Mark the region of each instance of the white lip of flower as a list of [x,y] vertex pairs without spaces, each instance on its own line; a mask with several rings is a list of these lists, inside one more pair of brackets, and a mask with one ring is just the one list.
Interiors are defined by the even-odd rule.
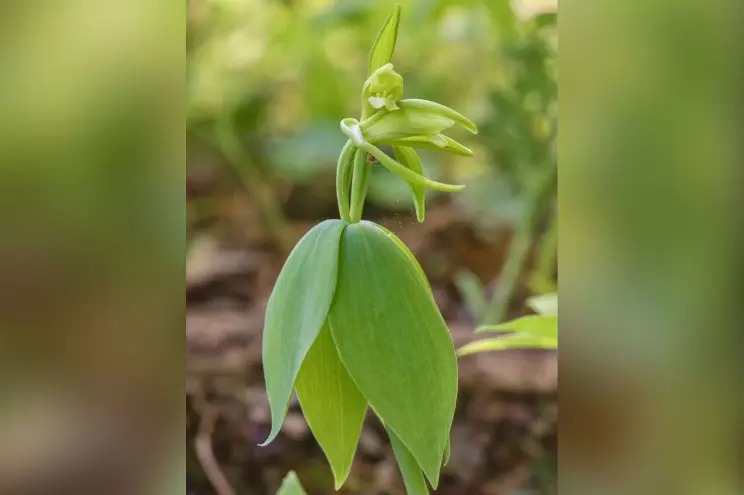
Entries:
[[403,78],[394,69],[392,63],[388,63],[375,70],[372,74],[365,82],[363,86],[362,93],[363,105],[369,105],[373,110],[378,110],[384,107],[387,111],[394,111],[399,109],[397,102],[403,96]]

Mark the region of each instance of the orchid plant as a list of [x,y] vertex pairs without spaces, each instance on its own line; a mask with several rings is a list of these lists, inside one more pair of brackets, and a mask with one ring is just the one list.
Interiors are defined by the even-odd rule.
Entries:
[[[449,439],[458,389],[457,359],[451,336],[433,298],[427,278],[411,252],[394,234],[377,224],[361,220],[372,164],[378,163],[410,184],[418,221],[425,220],[425,189],[454,192],[465,186],[439,183],[424,176],[417,149],[428,149],[472,156],[471,150],[441,133],[458,123],[475,134],[476,126],[461,114],[441,104],[421,99],[403,99],[404,82],[391,63],[398,33],[400,6],[395,7],[376,38],[370,55],[367,79],[361,89],[361,119],[348,118],[341,120],[341,130],[348,138],[338,160],[336,189],[340,220],[326,220],[309,231],[292,250],[277,280],[267,305],[263,345],[263,366],[272,416],[272,429],[264,445],[274,440],[279,433],[294,391],[297,395],[308,426],[328,459],[338,490],[348,478],[367,409],[371,409],[385,426],[409,494],[428,494],[427,480],[436,490],[440,473],[449,456]],[[381,150],[380,146],[391,146],[394,157]]]

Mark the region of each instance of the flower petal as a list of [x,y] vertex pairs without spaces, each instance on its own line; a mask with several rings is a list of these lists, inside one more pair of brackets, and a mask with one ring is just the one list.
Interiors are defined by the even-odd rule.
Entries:
[[414,172],[390,157],[378,148],[371,144],[367,143],[363,143],[360,148],[366,151],[374,157],[384,166],[390,171],[408,181],[422,185],[428,188],[445,192],[458,192],[464,189],[465,185],[455,185],[437,182],[429,179],[420,174]]
[[368,75],[372,75],[378,68],[390,62],[393,55],[396,43],[401,9],[400,5],[395,5],[391,13],[386,20],[378,34],[371,50],[368,66]]
[[407,99],[400,101],[400,107],[405,110],[406,109],[416,110],[442,116],[460,124],[474,134],[478,133],[477,127],[474,123],[458,112],[448,107],[432,101],[420,99]]
[[386,143],[395,146],[409,146],[414,148],[448,152],[462,156],[473,156],[473,151],[454,140],[442,134],[434,134],[436,135],[415,136],[393,139]]
[[[423,170],[420,158],[414,150],[408,147],[393,146],[393,150],[398,161],[405,166],[414,172],[423,175]],[[413,198],[418,222],[423,223],[425,216],[425,197],[426,191],[423,185],[407,181],[411,190]]]

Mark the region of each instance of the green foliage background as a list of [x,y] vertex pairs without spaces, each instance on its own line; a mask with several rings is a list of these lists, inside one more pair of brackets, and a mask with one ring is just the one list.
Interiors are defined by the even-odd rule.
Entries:
[[[230,129],[247,152],[232,164],[254,195],[265,180],[269,192],[286,184],[324,184],[319,196],[332,200],[333,192],[326,179],[332,175],[337,157],[345,139],[337,125],[341,118],[358,114],[360,82],[364,80],[369,46],[393,2],[349,0],[342,1],[192,0],[189,4],[188,48],[189,134],[190,158],[198,151],[229,156],[224,140],[215,147],[217,129]],[[475,151],[475,158],[423,154],[425,171],[433,178],[470,185],[465,193],[454,198],[484,232],[518,223],[525,215],[525,203],[550,169],[555,169],[556,103],[556,14],[548,12],[522,17],[504,0],[402,1],[403,12],[398,45],[393,63],[406,80],[406,94],[443,102],[474,119],[482,133],[475,137],[460,129],[452,136]],[[370,192],[371,203],[395,211],[412,209],[404,182],[382,170],[375,170]],[[264,216],[270,224],[281,220],[270,213]]]

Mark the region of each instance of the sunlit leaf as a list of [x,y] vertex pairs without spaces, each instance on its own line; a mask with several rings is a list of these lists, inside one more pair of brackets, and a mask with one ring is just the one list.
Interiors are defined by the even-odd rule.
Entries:
[[532,335],[537,337],[557,339],[558,329],[558,319],[557,315],[527,315],[511,321],[495,325],[485,325],[477,328],[476,332],[498,332],[509,331]]
[[[408,147],[404,147],[392,146],[397,159],[400,163],[418,174],[423,175],[423,169],[421,161],[417,153],[412,149]],[[418,222],[423,222],[425,217],[425,199],[426,191],[424,186],[408,181],[407,181],[412,193],[416,213]]]
[[287,410],[297,374],[308,351],[322,328],[332,302],[337,278],[339,244],[342,232],[347,224],[339,220],[328,220],[314,227],[295,247],[289,256],[278,278],[267,305],[263,341],[263,362],[266,386],[272,413],[272,430],[264,445],[272,441],[279,432]]
[[480,340],[464,346],[458,350],[458,355],[463,356],[475,353],[490,351],[513,349],[557,349],[557,339],[553,339],[545,337],[538,337],[527,334],[516,333],[500,337]]
[[328,459],[334,474],[336,490],[342,486],[349,474],[367,408],[367,402],[349,376],[340,359],[327,324],[325,324],[302,364],[296,383],[296,389],[303,413],[314,436]]
[[379,32],[371,50],[368,67],[368,77],[372,75],[376,69],[390,62],[392,58],[397,40],[397,36],[400,17],[400,5],[395,5],[391,13],[386,20],[383,26]]
[[424,476],[420,467],[411,453],[390,428],[386,428],[404,483],[406,489],[407,495],[429,495],[429,491]]
[[413,455],[431,483],[436,487],[454,413],[457,391],[457,365],[451,337],[429,289],[423,281],[417,268],[389,236],[372,223],[361,222],[347,226],[342,236],[338,283],[335,299],[329,314],[331,330],[341,358],[350,375],[370,404]]
[[276,495],[307,495],[294,471],[290,471],[285,477]]

